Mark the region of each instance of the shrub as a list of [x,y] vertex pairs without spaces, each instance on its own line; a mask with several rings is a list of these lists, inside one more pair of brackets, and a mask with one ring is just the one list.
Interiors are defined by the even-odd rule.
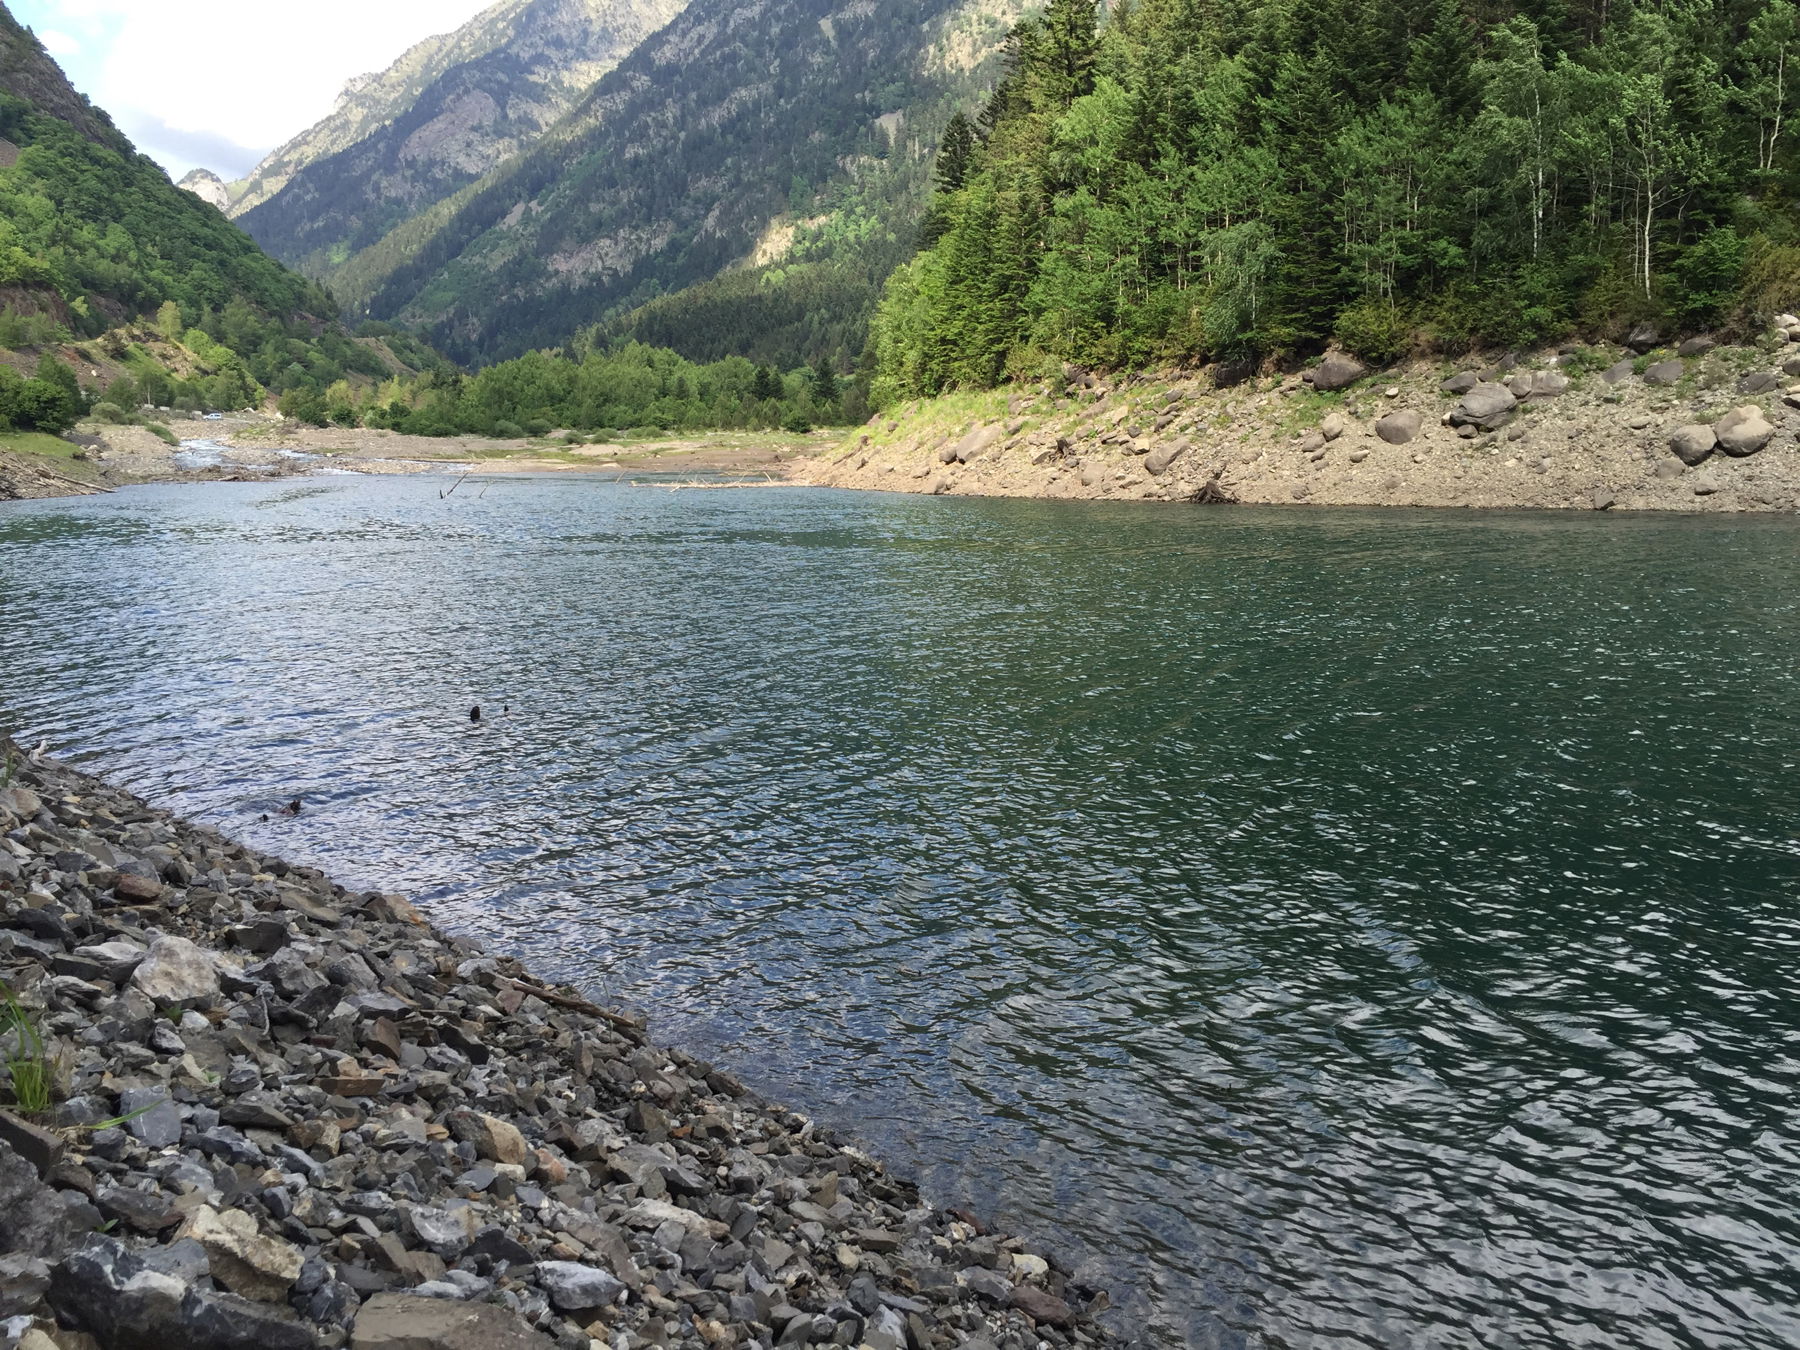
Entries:
[[170,446],[175,446],[179,444],[178,439],[168,426],[153,422],[145,425],[148,431]]
[[89,413],[94,420],[114,425],[126,424],[134,420],[122,407],[112,402],[104,401],[94,405]]
[[531,419],[524,424],[524,430],[526,434],[536,437],[547,436],[553,428],[551,423],[542,419]]
[[1411,325],[1407,315],[1390,301],[1369,297],[1350,305],[1338,315],[1335,327],[1336,337],[1346,349],[1377,364],[1387,364],[1406,352],[1411,345]]
[[497,438],[506,439],[518,439],[524,435],[524,430],[516,423],[505,420],[499,420],[494,425],[493,435]]
[[793,434],[808,434],[813,429],[810,421],[803,412],[796,411],[783,422],[783,430]]

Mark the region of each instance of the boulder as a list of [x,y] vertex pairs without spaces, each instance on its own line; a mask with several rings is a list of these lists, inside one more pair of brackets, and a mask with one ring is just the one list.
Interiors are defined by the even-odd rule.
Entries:
[[1644,371],[1644,379],[1648,384],[1664,387],[1673,386],[1684,377],[1686,370],[1684,362],[1679,359],[1672,359],[1653,364]]
[[204,1291],[178,1274],[153,1267],[112,1238],[97,1235],[52,1271],[50,1300],[63,1323],[91,1332],[109,1350],[312,1350],[318,1345],[312,1329],[283,1308]]
[[947,445],[937,452],[937,458],[939,462],[946,465],[957,462],[957,452],[956,447]]
[[1739,392],[1747,394],[1757,394],[1769,392],[1780,386],[1781,378],[1773,372],[1751,372],[1740,378],[1737,387]]
[[1382,441],[1396,445],[1405,445],[1414,440],[1420,433],[1422,426],[1422,417],[1416,410],[1400,409],[1383,416],[1375,423],[1375,433]]
[[1344,388],[1367,375],[1369,369],[1360,362],[1344,354],[1334,352],[1326,356],[1318,366],[1302,375],[1316,390],[1328,392]]
[[1505,386],[1494,383],[1483,383],[1477,385],[1464,395],[1450,415],[1451,424],[1457,426],[1473,425],[1491,429],[1501,423],[1515,408],[1517,400]]
[[965,464],[978,457],[1000,439],[1004,429],[997,424],[973,428],[954,446],[954,460]]
[[1324,449],[1329,439],[1317,430],[1306,433],[1303,437],[1299,447],[1301,453],[1310,456]]
[[1616,503],[1616,496],[1609,490],[1602,487],[1597,487],[1590,493],[1589,504],[1594,511],[1605,511],[1611,509]]
[[1444,393],[1457,396],[1466,394],[1481,382],[1479,375],[1472,371],[1464,371],[1441,382],[1440,388]]
[[1684,464],[1691,466],[1699,464],[1708,458],[1716,448],[1717,440],[1713,427],[1702,424],[1690,424],[1677,429],[1670,437],[1669,448]]
[[1556,371],[1537,372],[1533,377],[1529,395],[1531,399],[1541,401],[1558,397],[1567,392],[1571,382],[1568,377]]
[[456,1302],[398,1293],[380,1293],[369,1299],[360,1309],[351,1330],[350,1350],[555,1350],[556,1341],[534,1330],[514,1313],[490,1304]]
[[203,950],[185,938],[163,934],[152,941],[144,958],[132,974],[131,984],[161,1008],[190,1006],[215,998],[220,992],[218,972],[212,958]]
[[1159,447],[1146,457],[1145,466],[1150,474],[1160,476],[1189,448],[1189,441],[1183,438]]
[[1790,377],[1800,377],[1800,358],[1791,358],[1783,363],[1782,372]]
[[255,1219],[243,1210],[228,1209],[222,1212],[204,1204],[193,1210],[176,1235],[177,1240],[190,1238],[198,1242],[207,1254],[211,1275],[218,1284],[247,1298],[270,1302],[283,1301],[299,1276],[304,1259],[299,1250],[287,1242],[261,1234]]
[[1256,363],[1247,357],[1235,360],[1221,362],[1213,369],[1213,384],[1216,389],[1228,389],[1244,383],[1253,377],[1256,371]]
[[1633,327],[1625,339],[1626,346],[1640,353],[1646,352],[1658,346],[1661,341],[1661,334],[1659,329],[1654,323],[1644,322]]
[[1634,372],[1634,362],[1629,359],[1623,359],[1603,371],[1601,375],[1602,381],[1608,384],[1615,385],[1620,383],[1632,376]]
[[1332,412],[1320,423],[1319,432],[1327,442],[1335,441],[1346,431],[1346,422],[1342,415],[1336,412]]
[[1677,349],[1677,355],[1684,358],[1701,356],[1712,350],[1717,344],[1711,336],[1699,335],[1690,338],[1681,343]]
[[1774,429],[1757,407],[1747,405],[1735,409],[1717,421],[1713,429],[1720,450],[1731,457],[1743,457],[1755,454],[1766,446],[1774,434]]
[[1533,392],[1535,376],[1532,372],[1521,372],[1504,381],[1506,386],[1516,399],[1523,400],[1529,397]]

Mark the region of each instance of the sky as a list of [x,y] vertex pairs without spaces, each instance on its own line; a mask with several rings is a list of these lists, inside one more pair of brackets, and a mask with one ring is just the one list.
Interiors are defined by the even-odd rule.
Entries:
[[242,176],[268,152],[328,114],[347,79],[384,68],[419,39],[458,28],[494,0],[308,0],[301,8],[260,0],[7,0],[15,17],[33,30],[79,91],[108,113],[136,145],[178,179],[194,167],[206,167],[228,180]]

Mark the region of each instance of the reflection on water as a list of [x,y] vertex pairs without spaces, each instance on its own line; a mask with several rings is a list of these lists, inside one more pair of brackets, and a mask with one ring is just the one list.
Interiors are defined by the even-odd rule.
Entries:
[[[1800,1181],[1796,734],[1800,711],[1800,535],[1792,522],[1172,508],[858,496],[799,490],[663,493],[570,478],[504,481],[479,499],[416,478],[183,487],[0,508],[0,587],[7,598],[4,718],[151,797],[346,879],[412,890],[445,924],[523,953],[544,971],[653,1010],[657,1032],[746,1068],[766,1090],[855,1130],[930,1186],[1079,1253],[1158,1343],[1250,1347],[1786,1347],[1800,1342]],[[264,824],[260,814],[297,793],[308,811]]]

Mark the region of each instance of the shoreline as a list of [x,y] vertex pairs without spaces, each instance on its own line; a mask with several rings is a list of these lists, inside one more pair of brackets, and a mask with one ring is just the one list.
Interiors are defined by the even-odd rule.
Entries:
[[829,452],[795,468],[795,480],[813,485],[922,494],[1285,505],[1714,512],[1800,511],[1800,354],[1800,346],[1721,347],[1700,340],[1674,351],[1589,348],[1501,356],[1485,363],[1415,364],[1374,373],[1335,353],[1308,371],[1219,385],[1217,369],[1101,377],[1069,369],[1064,382],[949,395],[911,403],[877,418]]
[[985,1231],[971,1213],[939,1210],[849,1142],[752,1093],[731,1073],[650,1040],[642,1023],[537,980],[517,962],[435,929],[400,895],[346,892],[315,869],[289,866],[52,759],[34,760],[0,736],[0,763],[14,766],[0,794],[0,972],[41,1034],[55,1102],[46,1112],[0,1111],[0,1299],[0,1332],[35,1350],[142,1350],[180,1344],[191,1350],[574,1350],[838,1344],[893,1350],[1124,1344],[1093,1319],[1111,1304],[1033,1243]]

